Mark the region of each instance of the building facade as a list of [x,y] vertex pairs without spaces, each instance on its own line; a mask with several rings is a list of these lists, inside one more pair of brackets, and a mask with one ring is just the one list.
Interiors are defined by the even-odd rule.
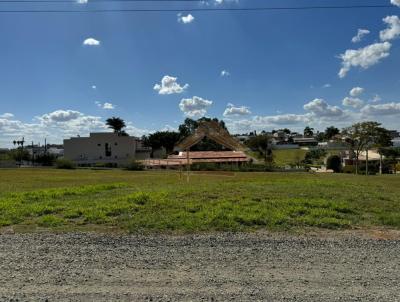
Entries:
[[141,140],[135,137],[129,136],[122,136],[115,133],[90,133],[90,137],[75,137],[64,140],[64,158],[68,159],[82,166],[89,166],[99,164],[113,164],[118,166],[126,164],[133,159],[138,160],[149,158],[151,149],[143,146]]

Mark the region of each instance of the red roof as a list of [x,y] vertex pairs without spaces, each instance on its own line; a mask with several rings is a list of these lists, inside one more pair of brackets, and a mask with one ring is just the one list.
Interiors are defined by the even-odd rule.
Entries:
[[[241,151],[191,151],[193,152],[189,152],[189,158],[194,160],[199,159],[203,160],[212,159],[242,159],[247,160],[247,157],[245,153]],[[172,155],[168,156],[168,159],[184,159],[188,158],[186,152],[180,152],[179,155]]]

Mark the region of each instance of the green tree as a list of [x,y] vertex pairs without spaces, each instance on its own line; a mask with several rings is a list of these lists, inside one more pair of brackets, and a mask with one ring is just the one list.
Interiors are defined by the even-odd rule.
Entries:
[[330,126],[329,128],[328,126],[324,132],[324,138],[327,140],[329,140],[333,138],[340,133],[340,130],[337,128],[333,126]]
[[126,127],[124,120],[118,117],[111,117],[106,120],[106,124],[109,128],[113,129],[114,133],[116,133],[119,135],[127,135],[125,131],[122,129]]
[[269,135],[265,134],[261,134],[261,135],[254,136],[249,139],[246,143],[247,146],[254,151],[258,151],[264,158],[265,163],[272,164],[273,160],[273,156],[271,146],[271,138]]
[[322,149],[310,149],[305,155],[305,157],[303,161],[306,164],[312,164],[316,163],[322,158],[326,156],[326,150]]
[[151,134],[144,138],[144,144],[149,147],[153,149],[158,149],[162,147],[166,148],[166,153],[169,154],[173,152],[174,147],[176,144],[180,139],[180,135],[178,132],[168,131],[158,131],[156,132]]
[[359,160],[359,156],[363,150],[366,152],[366,173],[368,176],[368,152],[369,148],[378,146],[382,147],[386,145],[391,144],[389,131],[382,127],[380,123],[372,121],[367,121],[354,124],[347,128],[343,129],[342,133],[344,136],[345,140],[349,145],[353,152],[354,149],[356,163],[356,174],[358,174]]
[[308,126],[306,126],[303,132],[304,136],[309,137],[313,136],[314,132],[314,128],[312,128]]

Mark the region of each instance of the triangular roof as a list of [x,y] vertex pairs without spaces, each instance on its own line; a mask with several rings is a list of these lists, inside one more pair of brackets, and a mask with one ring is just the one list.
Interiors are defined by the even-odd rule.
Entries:
[[204,137],[208,137],[221,145],[232,150],[239,151],[244,151],[246,148],[238,141],[229,134],[227,130],[223,129],[218,122],[214,121],[200,121],[198,127],[195,132],[187,137],[177,145],[177,148],[181,150],[186,150],[200,142]]

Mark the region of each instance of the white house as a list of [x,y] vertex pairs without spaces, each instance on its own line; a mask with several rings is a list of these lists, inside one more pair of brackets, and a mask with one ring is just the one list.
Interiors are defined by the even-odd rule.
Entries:
[[115,133],[90,133],[90,137],[75,137],[64,140],[64,158],[74,161],[79,165],[111,164],[120,165],[125,164],[134,159],[139,160],[149,158],[151,149],[143,146],[141,140],[135,137],[119,135]]

